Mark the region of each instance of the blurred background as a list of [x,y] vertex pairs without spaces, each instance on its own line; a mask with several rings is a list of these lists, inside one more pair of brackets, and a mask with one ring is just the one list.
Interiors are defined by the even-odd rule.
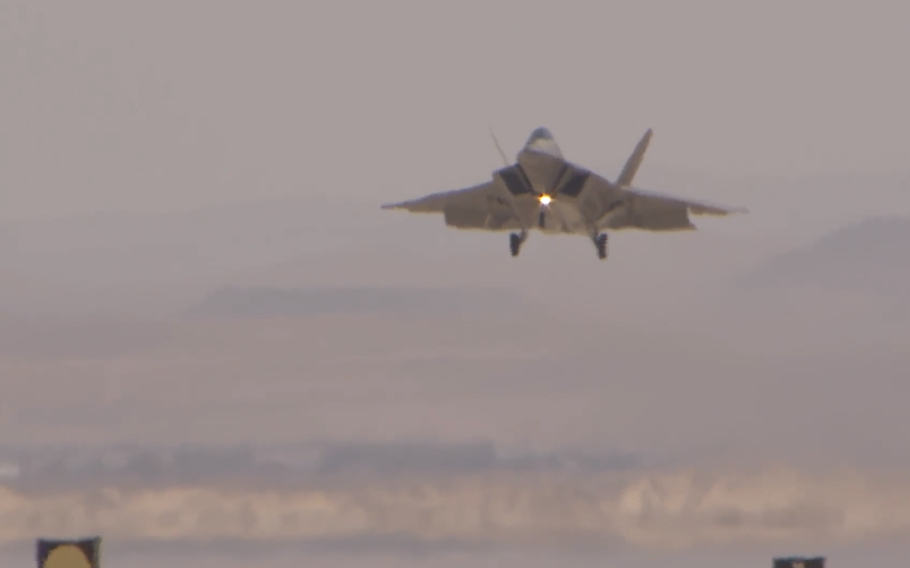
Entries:
[[[897,567],[910,551],[910,383],[910,76],[903,70],[910,43],[906,2],[654,2],[320,2],[204,0],[147,3],[2,0],[0,15],[0,561],[28,565],[34,538],[103,534],[105,563],[118,566],[295,565],[434,566],[670,565],[683,566],[769,565],[771,555],[824,554],[840,566],[869,561]],[[517,259],[509,257],[507,233],[456,232],[439,218],[379,210],[379,204],[481,183],[501,164],[488,124],[511,157],[537,125],[550,127],[567,158],[613,179],[647,127],[656,132],[635,183],[642,188],[749,209],[748,216],[694,220],[700,230],[683,234],[614,233],[605,263],[584,238],[532,235]]]

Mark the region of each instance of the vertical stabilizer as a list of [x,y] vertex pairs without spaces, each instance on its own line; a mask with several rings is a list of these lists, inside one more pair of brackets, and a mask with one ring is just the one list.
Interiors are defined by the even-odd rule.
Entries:
[[626,162],[619,176],[616,181],[616,184],[622,186],[631,186],[635,176],[640,166],[653,134],[652,129],[649,128],[645,133],[634,149],[632,153]]

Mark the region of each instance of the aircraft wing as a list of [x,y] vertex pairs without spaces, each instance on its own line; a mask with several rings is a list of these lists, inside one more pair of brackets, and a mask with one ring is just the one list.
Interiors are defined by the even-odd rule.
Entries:
[[748,213],[747,209],[743,208],[722,206],[701,201],[689,200],[660,193],[634,188],[625,189],[638,204],[646,209],[673,208],[686,208],[689,214],[695,215],[724,216],[737,213]]
[[724,216],[736,213],[746,213],[747,209],[722,206],[634,188],[621,187],[593,173],[581,197],[583,207],[589,208],[594,218],[599,219],[599,226],[604,229],[614,229],[635,228],[652,231],[671,231],[696,229],[689,218],[690,215]]
[[[443,214],[446,225],[457,229],[472,230],[502,231],[520,229],[520,224],[514,213],[514,209],[509,205],[511,196],[497,176],[490,181],[466,188],[435,193],[419,198],[402,202],[381,205],[382,209],[398,209],[416,213],[439,213]],[[523,215],[532,214],[525,203],[517,204]]]

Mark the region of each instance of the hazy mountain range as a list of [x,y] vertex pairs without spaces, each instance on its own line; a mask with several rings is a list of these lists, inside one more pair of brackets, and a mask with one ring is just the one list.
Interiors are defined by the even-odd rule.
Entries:
[[[240,286],[361,285],[518,286],[559,295],[593,277],[639,287],[639,280],[674,278],[673,287],[718,282],[724,276],[757,284],[816,278],[826,286],[858,286],[861,278],[878,292],[891,281],[898,294],[904,282],[890,272],[906,265],[906,221],[899,218],[874,222],[869,217],[910,215],[910,175],[793,179],[712,177],[645,165],[638,180],[641,186],[749,208],[750,214],[740,218],[696,220],[703,229],[700,233],[673,236],[623,232],[615,234],[611,258],[604,267],[592,261],[583,238],[534,236],[519,261],[508,258],[505,234],[462,233],[445,228],[440,217],[411,216],[378,210],[378,203],[419,193],[397,189],[378,192],[375,204],[321,199],[227,204],[184,213],[166,214],[107,213],[54,220],[3,223],[0,242],[4,287],[0,294],[0,312],[31,314],[93,314],[157,316],[180,313],[221,287]],[[573,282],[554,275],[579,268],[585,273]],[[851,275],[831,272],[836,264]],[[683,261],[692,268],[681,271]]]
[[875,297],[880,300],[891,300],[906,305],[910,286],[910,216],[902,217],[870,217],[831,232],[808,244],[774,257],[745,272],[739,279],[740,284],[753,288],[773,287],[810,288],[848,291]]

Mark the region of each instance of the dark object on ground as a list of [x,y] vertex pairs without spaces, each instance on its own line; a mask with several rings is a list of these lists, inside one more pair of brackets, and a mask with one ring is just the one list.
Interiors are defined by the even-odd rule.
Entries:
[[782,558],[775,558],[773,564],[773,568],[825,568],[825,557],[786,557]]
[[38,539],[36,543],[36,558],[38,568],[100,568],[100,551],[101,537],[91,537],[82,539],[68,540],[60,540]]

